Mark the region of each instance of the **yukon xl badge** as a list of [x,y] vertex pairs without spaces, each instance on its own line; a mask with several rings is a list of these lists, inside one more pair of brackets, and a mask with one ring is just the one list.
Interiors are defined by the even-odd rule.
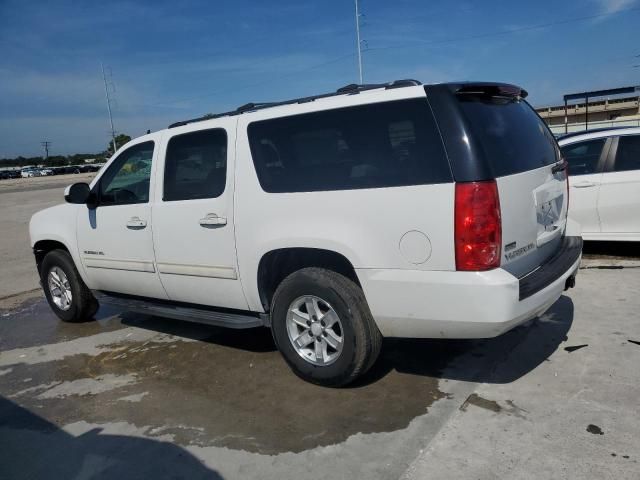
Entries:
[[84,251],[84,254],[91,255],[103,255],[104,257],[104,253],[101,251],[92,251],[86,250],[88,251]]
[[510,261],[526,253],[535,248],[535,244],[531,243],[523,247],[514,250],[512,249],[516,246],[515,241],[505,246],[505,252],[512,250],[504,254],[506,261]]

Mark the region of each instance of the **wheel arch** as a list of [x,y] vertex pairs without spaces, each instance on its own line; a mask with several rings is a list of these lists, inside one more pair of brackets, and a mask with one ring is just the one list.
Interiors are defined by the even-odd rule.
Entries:
[[33,252],[35,257],[37,269],[40,275],[42,261],[47,254],[52,251],[58,249],[66,251],[71,257],[71,253],[68,247],[62,242],[58,240],[46,239],[42,239],[35,242],[33,246]]
[[352,262],[344,255],[333,250],[319,248],[301,247],[284,247],[265,252],[260,259],[257,270],[256,283],[259,298],[265,312],[270,311],[271,301],[278,286],[288,275],[303,268],[312,267],[324,268],[341,274],[350,279],[360,286],[360,282]]

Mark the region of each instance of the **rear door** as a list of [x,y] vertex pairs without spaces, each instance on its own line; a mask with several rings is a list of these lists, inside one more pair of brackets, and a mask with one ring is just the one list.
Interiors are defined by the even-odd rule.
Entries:
[[456,182],[495,180],[498,187],[502,228],[502,248],[501,267],[519,277],[533,270],[550,258],[560,247],[566,224],[567,212],[567,175],[562,163],[558,145],[548,127],[523,98],[527,94],[518,87],[501,84],[454,84],[446,86],[452,94],[446,106],[440,100],[435,101],[439,120],[444,123],[448,131],[443,133]]
[[235,246],[234,225],[234,181],[235,135],[237,118],[218,119],[214,126],[205,127],[200,123],[168,130],[161,152],[164,162],[158,169],[156,199],[153,209],[153,237],[157,266],[162,283],[171,300],[197,304],[247,310],[247,305],[239,278]]
[[603,235],[610,233],[620,237],[640,235],[640,135],[627,135],[616,138],[612,146],[611,161],[602,175],[602,180],[598,202],[598,210],[601,222]]
[[569,176],[570,194],[569,217],[581,225],[583,234],[599,233],[601,229],[597,206],[602,178],[602,167],[611,141],[606,138],[596,138],[563,145],[561,149],[563,156],[569,164]]

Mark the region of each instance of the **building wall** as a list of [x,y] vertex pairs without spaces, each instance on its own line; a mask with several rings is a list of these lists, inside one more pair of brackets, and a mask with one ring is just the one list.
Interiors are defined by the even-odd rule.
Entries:
[[[615,126],[640,126],[640,95],[609,100],[589,101],[588,106],[588,129]],[[554,133],[565,133],[565,113],[564,104],[555,106],[535,108],[541,117],[548,123]],[[585,103],[568,105],[566,114],[567,118],[567,132],[576,131],[585,129],[587,108]]]

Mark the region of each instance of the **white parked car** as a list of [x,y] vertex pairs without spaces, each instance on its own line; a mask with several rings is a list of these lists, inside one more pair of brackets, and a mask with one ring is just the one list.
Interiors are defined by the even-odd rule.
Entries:
[[270,326],[277,347],[296,374],[314,383],[334,386],[347,384],[368,370],[376,360],[383,337],[476,338],[496,336],[543,313],[574,283],[581,256],[582,238],[567,217],[567,171],[552,133],[524,99],[526,92],[517,86],[492,83],[427,84],[407,80],[377,85],[350,85],[333,93],[272,104],[248,104],[234,111],[182,122],[133,140],[119,150],[89,185],[80,182],[66,189],[67,203],[35,214],[30,223],[31,241],[46,297],[55,313],[66,322],[92,318],[100,301],[130,310],[234,328]]
[[640,127],[599,130],[565,136],[559,140],[563,156],[569,162],[570,180],[570,204],[569,217],[581,224],[584,240],[640,241]]
[[27,167],[29,168],[25,168],[21,169],[21,177],[26,178],[36,177],[41,175],[39,169],[31,167]]

